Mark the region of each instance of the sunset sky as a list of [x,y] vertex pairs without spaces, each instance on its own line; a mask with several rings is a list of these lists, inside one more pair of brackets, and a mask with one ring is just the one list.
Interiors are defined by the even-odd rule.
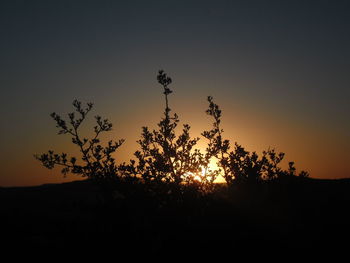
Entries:
[[[202,131],[210,128],[211,120],[204,114],[207,107],[206,96],[211,95],[223,111],[224,136],[245,146],[247,150],[261,152],[269,147],[286,153],[285,162],[294,161],[298,170],[308,170],[313,178],[350,178],[350,1],[279,1],[220,1],[180,1],[12,1],[0,2],[0,84],[1,90],[0,169],[0,186],[22,186],[78,180],[77,176],[62,177],[58,170],[49,171],[33,158],[33,153],[43,153],[50,149],[69,152],[74,151],[68,136],[58,135],[54,122],[49,115],[53,111],[63,115],[73,110],[71,104],[75,98],[85,102],[94,102],[93,116],[99,114],[109,119],[114,125],[114,130],[107,138],[126,139],[116,159],[127,162],[138,148],[136,141],[140,137],[142,125],[154,128],[162,115],[164,104],[161,86],[157,82],[156,77],[158,69],[164,69],[173,80],[170,108],[180,116],[181,124],[190,123],[193,136],[199,136]],[[86,130],[92,126],[91,122],[86,125]]]

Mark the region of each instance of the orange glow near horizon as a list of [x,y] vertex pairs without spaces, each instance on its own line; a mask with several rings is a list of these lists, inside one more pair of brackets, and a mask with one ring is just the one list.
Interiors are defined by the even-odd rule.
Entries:
[[[231,134],[235,134],[234,138],[250,151],[256,150],[259,155],[267,146],[263,144],[266,139],[272,143],[275,143],[277,149],[286,153],[286,157],[282,164],[283,167],[290,161],[295,161],[297,170],[305,170],[310,172],[311,177],[318,178],[344,178],[348,176],[348,167],[349,161],[345,146],[339,147],[338,139],[326,134],[323,130],[317,133],[313,130],[306,132],[303,127],[294,128],[289,133],[282,130],[272,138],[263,134],[268,134],[268,129],[256,129],[262,132],[258,134],[252,133],[256,128],[249,127],[245,130],[238,129],[244,126],[240,123],[237,124],[238,128],[232,127],[229,122],[224,122],[229,124],[224,127],[225,132],[224,134],[225,138],[231,139]],[[0,186],[26,186],[73,181],[85,179],[79,176],[70,174],[65,177],[60,173],[60,169],[48,170],[40,165],[38,161],[33,158],[33,154],[44,152],[50,148],[59,152],[66,152],[70,155],[79,157],[79,151],[72,146],[69,136],[57,136],[55,127],[49,121],[50,129],[45,135],[30,143],[35,145],[28,146],[25,150],[21,151],[15,147],[2,159],[4,163],[2,166],[4,176],[2,176]],[[127,162],[131,159],[135,159],[133,153],[140,148],[136,141],[140,136],[142,125],[149,124],[150,129],[155,126],[157,118],[152,116],[152,120],[147,120],[142,123],[131,123],[125,122],[116,127],[112,133],[106,133],[107,140],[112,139],[126,138],[126,142],[122,146],[116,153],[116,159],[118,163]],[[181,119],[182,123],[194,124],[190,133],[192,137],[200,136],[201,131],[210,127],[210,121],[202,112],[203,120],[196,119],[192,122],[193,118],[185,116]],[[334,161],[320,149],[324,147],[338,153],[338,166],[334,167]],[[204,154],[206,145],[206,140],[203,137],[194,148],[200,149]],[[211,160],[209,168],[212,170],[219,170],[215,159]],[[16,156],[16,158],[21,160],[21,165],[15,165],[11,156]],[[224,179],[221,174],[215,181],[217,183],[225,183]],[[232,113],[224,111],[226,121]],[[311,133],[315,134],[311,138],[306,135]],[[323,140],[323,147],[318,143]],[[231,146],[235,141],[231,140]]]
[[[309,172],[311,177],[332,179],[349,177],[349,148],[349,141],[344,140],[345,134],[343,130],[328,128],[322,129],[305,122],[288,118],[283,115],[265,113],[268,118],[264,118],[251,109],[247,110],[237,104],[233,105],[220,97],[216,100],[223,112],[222,118],[223,138],[229,139],[232,147],[236,141],[248,151],[255,151],[261,156],[262,151],[270,147],[287,154],[281,166],[285,167],[289,161],[295,161],[297,171],[305,170]],[[62,176],[59,169],[48,170],[40,165],[38,161],[33,158],[33,154],[45,152],[50,149],[54,150],[58,153],[66,152],[70,156],[76,156],[79,160],[80,154],[66,134],[58,136],[55,125],[46,112],[41,114],[47,117],[44,122],[32,127],[36,132],[32,132],[30,142],[27,135],[17,136],[16,141],[6,140],[3,146],[6,152],[1,158],[3,162],[2,167],[3,175],[0,179],[0,186],[24,186],[64,182],[84,179],[75,175]],[[155,100],[150,102],[146,101],[144,105],[152,104],[148,107],[136,106],[122,114],[120,109],[116,110],[101,103],[96,103],[96,107],[84,124],[82,133],[88,137],[94,124],[93,116],[100,113],[114,124],[112,132],[104,134],[101,139],[104,143],[109,140],[126,139],[125,143],[118,149],[115,156],[117,163],[129,162],[130,159],[135,159],[133,153],[141,147],[135,142],[140,138],[142,126],[148,126],[150,130],[157,129],[157,124],[162,116],[163,108],[162,100]],[[177,135],[181,134],[182,124],[187,123],[191,125],[190,134],[191,138],[200,137],[200,141],[194,146],[204,154],[207,142],[200,134],[205,130],[211,129],[212,119],[204,113],[208,105],[204,98],[190,98],[179,100],[185,95],[178,91],[171,99],[172,114],[176,112],[179,116],[180,122],[176,131]],[[58,111],[62,116],[71,111],[69,103],[66,109]],[[219,170],[214,158],[210,164],[210,169]],[[221,175],[214,182],[221,183],[226,182]],[[331,152],[338,153],[334,155],[325,154]],[[16,165],[17,160],[22,165]]]
[[[277,118],[260,121],[243,114],[238,120],[229,105],[223,105],[223,119],[224,137],[231,140],[231,147],[236,140],[249,151],[256,151],[260,156],[262,151],[270,146],[286,153],[282,166],[286,165],[290,161],[295,161],[297,170],[307,170],[312,178],[345,178],[349,176],[349,165],[348,142],[341,141],[341,134],[337,137],[328,130],[318,130],[303,123],[298,126],[289,125],[284,121]],[[53,149],[59,153],[64,152],[79,158],[79,151],[72,145],[69,137],[64,135],[58,136],[52,120],[48,118],[47,128],[41,133],[34,136],[30,142],[25,141],[27,137],[19,138],[20,143],[11,145],[11,141],[5,143],[5,148],[11,149],[2,158],[2,168],[3,174],[1,178],[0,186],[26,186],[79,180],[84,178],[74,175],[68,175],[64,177],[60,173],[60,169],[48,170],[40,165],[38,161],[33,158],[33,154],[45,152],[49,149]],[[110,113],[105,117],[116,116],[111,122],[118,124],[111,133],[107,133],[102,137],[103,141],[113,139],[113,140],[125,138],[125,142],[116,153],[117,163],[127,162],[131,159],[135,159],[133,153],[140,148],[136,141],[140,136],[142,126],[148,125],[151,130],[155,128],[161,114],[158,108],[146,113],[151,117],[146,120],[141,118],[141,109],[133,109],[135,116],[135,122],[123,118],[118,122],[119,117],[118,113]],[[212,121],[204,114],[205,103],[192,106],[194,110],[198,107],[198,113],[194,111],[186,113],[184,108],[174,105],[174,112],[179,112],[175,109],[180,107],[180,115],[181,121],[178,127],[177,134],[181,132],[182,123],[189,123],[192,127],[190,133],[191,137],[202,137],[195,147],[199,149],[204,153],[207,141],[199,134],[210,127]],[[213,159],[210,163],[210,170],[218,170],[217,161]],[[324,148],[329,152],[338,153],[336,159],[332,156],[326,154]],[[214,182],[221,183],[226,181],[220,175]],[[16,165],[14,160],[20,160],[21,165]],[[101,111],[97,104],[95,114]],[[88,130],[92,127],[88,122],[86,126]],[[26,144],[25,150],[20,146]]]

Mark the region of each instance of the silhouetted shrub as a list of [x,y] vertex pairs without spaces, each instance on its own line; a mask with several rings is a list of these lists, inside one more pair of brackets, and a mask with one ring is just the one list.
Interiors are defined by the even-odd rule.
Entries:
[[[208,193],[214,189],[214,181],[220,173],[228,185],[245,183],[254,184],[263,181],[269,181],[282,178],[293,178],[297,176],[294,162],[289,162],[288,170],[283,170],[280,166],[285,154],[275,152],[274,148],[263,152],[261,157],[255,152],[250,152],[236,142],[231,150],[230,140],[223,138],[223,130],[221,126],[221,117],[222,113],[218,105],[214,103],[213,97],[209,96],[208,101],[209,105],[206,114],[213,118],[212,128],[200,134],[207,140],[207,146],[204,153],[195,147],[200,138],[190,136],[190,125],[184,123],[181,134],[176,136],[176,129],[179,123],[179,117],[175,112],[172,116],[168,96],[173,92],[169,87],[173,80],[161,69],[157,77],[158,83],[162,86],[165,102],[164,114],[159,123],[157,130],[151,130],[147,127],[143,127],[141,137],[138,141],[140,148],[134,154],[137,160],[131,160],[129,164],[116,164],[113,155],[125,140],[109,141],[107,146],[102,146],[99,138],[100,134],[112,130],[112,125],[107,119],[103,119],[99,116],[95,117],[97,124],[94,128],[94,137],[89,139],[80,136],[79,128],[92,108],[93,103],[87,103],[86,109],[82,107],[81,102],[76,100],[72,103],[76,111],[68,114],[69,121],[67,122],[54,112],[50,115],[55,121],[60,134],[67,134],[72,137],[72,141],[80,150],[81,158],[72,157],[68,158],[66,153],[58,154],[51,151],[34,157],[50,170],[56,166],[63,166],[62,174],[72,173],[80,174],[89,178],[101,180],[122,178],[131,181],[143,182],[150,189],[158,193],[177,194],[186,192]],[[210,169],[210,161],[217,160],[218,169]],[[304,178],[310,175],[303,170],[298,176]]]

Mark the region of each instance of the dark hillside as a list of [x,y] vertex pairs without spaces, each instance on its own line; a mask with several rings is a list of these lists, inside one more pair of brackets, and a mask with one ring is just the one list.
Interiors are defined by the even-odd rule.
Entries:
[[198,196],[189,190],[176,197],[172,193],[159,194],[149,193],[144,185],[119,184],[114,191],[107,194],[98,186],[88,181],[81,181],[56,185],[46,185],[35,187],[0,188],[1,216],[1,232],[7,248],[56,249],[63,251],[81,249],[92,246],[95,251],[109,249],[122,252],[134,250],[155,253],[160,253],[185,250],[195,251],[202,250],[210,252],[221,251],[235,251],[263,249],[268,252],[272,249],[300,251],[306,250],[310,251],[334,248],[341,249],[348,245],[347,239],[350,235],[349,219],[350,189],[350,180],[326,180],[305,179],[286,182],[276,182],[259,185],[242,185],[230,188],[218,186],[215,193],[205,196]]

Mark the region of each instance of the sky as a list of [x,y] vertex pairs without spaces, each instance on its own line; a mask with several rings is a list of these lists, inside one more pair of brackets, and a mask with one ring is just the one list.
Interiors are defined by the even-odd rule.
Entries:
[[[162,89],[156,81],[157,70],[164,69],[173,80],[170,108],[179,115],[182,124],[191,124],[191,135],[200,137],[201,132],[210,128],[211,120],[205,115],[207,95],[211,95],[223,111],[224,136],[232,142],[237,142],[250,151],[262,152],[270,147],[285,153],[285,162],[294,161],[298,170],[306,170],[315,178],[341,178],[350,177],[350,2],[346,1],[248,1],[204,1],[34,1],[12,1],[0,2],[0,84],[1,92],[0,167],[0,186],[23,186],[70,181],[80,179],[75,175],[62,176],[58,170],[46,170],[33,158],[33,154],[45,152],[50,149],[75,153],[69,137],[57,134],[55,123],[49,116],[52,111],[64,115],[73,109],[71,103],[75,99],[85,102],[95,102],[91,117],[98,114],[109,119],[115,126],[107,138],[126,140],[116,156],[118,161],[128,161],[139,147],[136,142],[140,137],[142,125],[154,129],[162,116],[164,105]],[[93,124],[89,121],[84,128],[85,133]]]

